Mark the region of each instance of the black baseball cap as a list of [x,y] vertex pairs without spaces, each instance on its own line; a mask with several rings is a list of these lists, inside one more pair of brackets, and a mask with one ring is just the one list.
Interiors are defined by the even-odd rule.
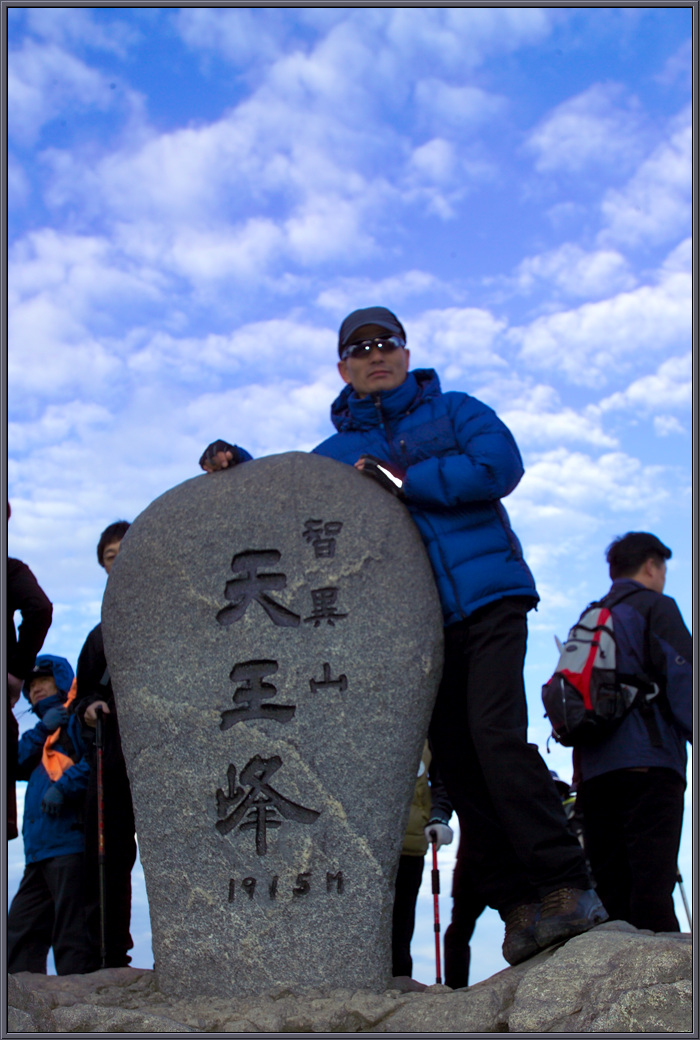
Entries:
[[340,356],[354,333],[363,326],[368,325],[378,326],[390,333],[399,336],[406,342],[406,332],[398,319],[389,309],[379,306],[355,310],[346,317],[340,326],[338,344],[338,352]]

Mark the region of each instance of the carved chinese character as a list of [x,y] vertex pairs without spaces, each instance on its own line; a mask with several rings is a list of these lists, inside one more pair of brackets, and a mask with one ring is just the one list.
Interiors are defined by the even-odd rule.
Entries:
[[303,535],[304,539],[314,546],[316,558],[331,558],[335,555],[336,541],[335,535],[339,534],[343,526],[342,522],[334,521],[324,523],[323,520],[310,519],[305,521]]
[[[224,836],[237,827],[241,830],[256,829],[256,853],[261,856],[267,854],[267,829],[281,826],[282,821],[278,816],[301,824],[313,824],[321,812],[303,807],[284,797],[271,787],[268,781],[282,766],[282,760],[277,756],[265,759],[256,754],[239,774],[241,787],[237,785],[235,765],[230,764],[227,771],[228,795],[221,789],[216,790],[218,818],[215,827]],[[230,815],[225,815],[232,808]]]
[[347,613],[338,613],[335,609],[336,602],[339,589],[331,587],[327,587],[311,591],[312,601],[312,614],[303,621],[308,622],[313,621],[314,627],[318,627],[324,619],[329,625],[334,626],[335,619],[347,617]]
[[279,562],[281,555],[278,550],[251,550],[234,555],[231,566],[233,573],[241,572],[239,576],[227,581],[225,588],[225,598],[231,602],[217,613],[217,621],[223,626],[228,626],[242,618],[249,604],[255,600],[261,605],[275,625],[282,627],[297,627],[300,623],[300,617],[275,600],[267,593],[271,590],[285,589],[287,580],[285,575],[280,573],[258,573],[260,568],[267,567]]
[[273,684],[261,681],[264,676],[274,674],[279,669],[275,660],[255,660],[236,664],[230,674],[231,682],[243,681],[242,685],[237,688],[232,699],[239,707],[221,712],[220,730],[225,731],[238,722],[254,719],[268,719],[282,723],[288,723],[295,714],[296,706],[290,705],[264,705],[261,701],[275,698],[277,691]]
[[332,892],[334,882],[336,886],[336,891],[340,894],[342,894],[344,889],[344,880],[342,870],[335,873],[327,872],[326,876],[327,892]]
[[343,693],[347,688],[347,678],[345,674],[341,674],[337,679],[331,679],[330,665],[327,663],[323,663],[323,680],[310,679],[309,684],[312,693],[316,693],[320,689],[331,686],[337,686],[339,693]]

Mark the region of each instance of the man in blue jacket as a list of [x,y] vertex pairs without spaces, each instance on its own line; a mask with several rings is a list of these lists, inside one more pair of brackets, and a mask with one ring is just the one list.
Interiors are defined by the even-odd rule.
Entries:
[[97,968],[91,953],[84,908],[82,806],[90,768],[83,756],[84,749],[78,717],[66,711],[74,676],[72,668],[65,658],[44,654],[37,657],[34,669],[26,679],[23,690],[40,722],[20,737],[18,755],[18,778],[28,780],[24,805],[23,834],[26,865],[24,875],[10,908],[8,919],[8,973],[25,971],[46,974],[48,948],[53,947],[57,975],[84,973]]
[[[432,564],[443,609],[445,628],[445,666],[430,728],[431,746],[451,801],[480,867],[485,901],[498,910],[507,925],[503,954],[512,965],[563,939],[581,933],[608,917],[592,887],[580,846],[567,830],[562,807],[541,757],[527,742],[527,708],[522,674],[526,643],[526,614],[539,601],[534,582],[501,500],[517,486],[524,469],[514,437],[490,407],[462,392],[442,393],[437,375],[432,369],[410,370],[405,330],[394,313],[380,306],[352,312],[340,326],[338,370],[347,385],[333,404],[330,415],[337,432],[314,451],[354,466],[401,496],[420,532]],[[242,461],[239,449],[218,440],[207,449],[199,462],[208,472]]]
[[625,920],[638,928],[667,932],[680,931],[673,904],[683,812],[687,759],[686,742],[692,742],[692,639],[674,599],[665,595],[666,563],[672,552],[653,533],[631,531],[608,546],[607,555],[612,586],[608,594],[616,641],[616,664],[619,674],[641,676],[660,686],[660,694],[644,712],[634,707],[612,732],[589,746],[575,749],[577,808],[582,811],[586,847],[599,894],[611,918]]

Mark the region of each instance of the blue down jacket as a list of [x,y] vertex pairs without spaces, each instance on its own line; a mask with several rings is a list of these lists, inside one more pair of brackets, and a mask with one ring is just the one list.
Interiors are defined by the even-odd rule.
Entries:
[[524,596],[538,602],[534,581],[500,499],[514,490],[524,473],[521,457],[513,436],[491,408],[463,392],[442,392],[435,371],[419,369],[409,372],[401,387],[360,398],[348,384],[332,405],[331,418],[338,432],[315,448],[314,452],[353,465],[362,454],[370,454],[393,464],[405,472],[404,492],[407,506],[425,544],[435,574],[446,626],[460,621],[484,605],[507,596]]
[[[81,735],[81,725],[77,715],[71,714],[66,728],[68,743],[63,736],[58,748],[64,750],[72,745],[74,765],[65,770],[56,784],[64,795],[62,810],[58,816],[49,816],[41,810],[41,800],[52,782],[42,763],[42,754],[45,741],[50,734],[41,721],[32,729],[23,734],[19,742],[17,775],[19,779],[28,779],[25,800],[22,830],[26,862],[31,863],[57,856],[83,852],[84,848],[82,806],[90,772],[89,762],[84,758],[84,745]],[[67,694],[60,692],[38,702],[32,709],[41,719],[49,709],[65,702]]]
[[645,675],[660,686],[665,700],[665,710],[655,701],[654,714],[662,746],[654,747],[647,727],[639,711],[633,709],[611,733],[594,745],[577,749],[575,753],[575,780],[588,780],[610,771],[626,768],[661,767],[673,769],[685,779],[687,764],[686,742],[692,742],[693,695],[692,690],[692,639],[674,599],[629,578],[615,580],[610,591],[614,593],[637,590],[612,608],[616,648],[616,667],[621,674]]

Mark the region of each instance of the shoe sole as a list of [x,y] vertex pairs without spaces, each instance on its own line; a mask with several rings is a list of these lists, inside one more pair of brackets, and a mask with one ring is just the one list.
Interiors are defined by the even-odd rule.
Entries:
[[550,931],[546,927],[547,921],[539,922],[535,929],[535,938],[541,950],[545,949],[558,942],[562,942],[586,932],[597,925],[605,922],[608,918],[607,912],[602,914],[596,914],[593,920],[584,922],[580,920],[566,924],[561,923]]

